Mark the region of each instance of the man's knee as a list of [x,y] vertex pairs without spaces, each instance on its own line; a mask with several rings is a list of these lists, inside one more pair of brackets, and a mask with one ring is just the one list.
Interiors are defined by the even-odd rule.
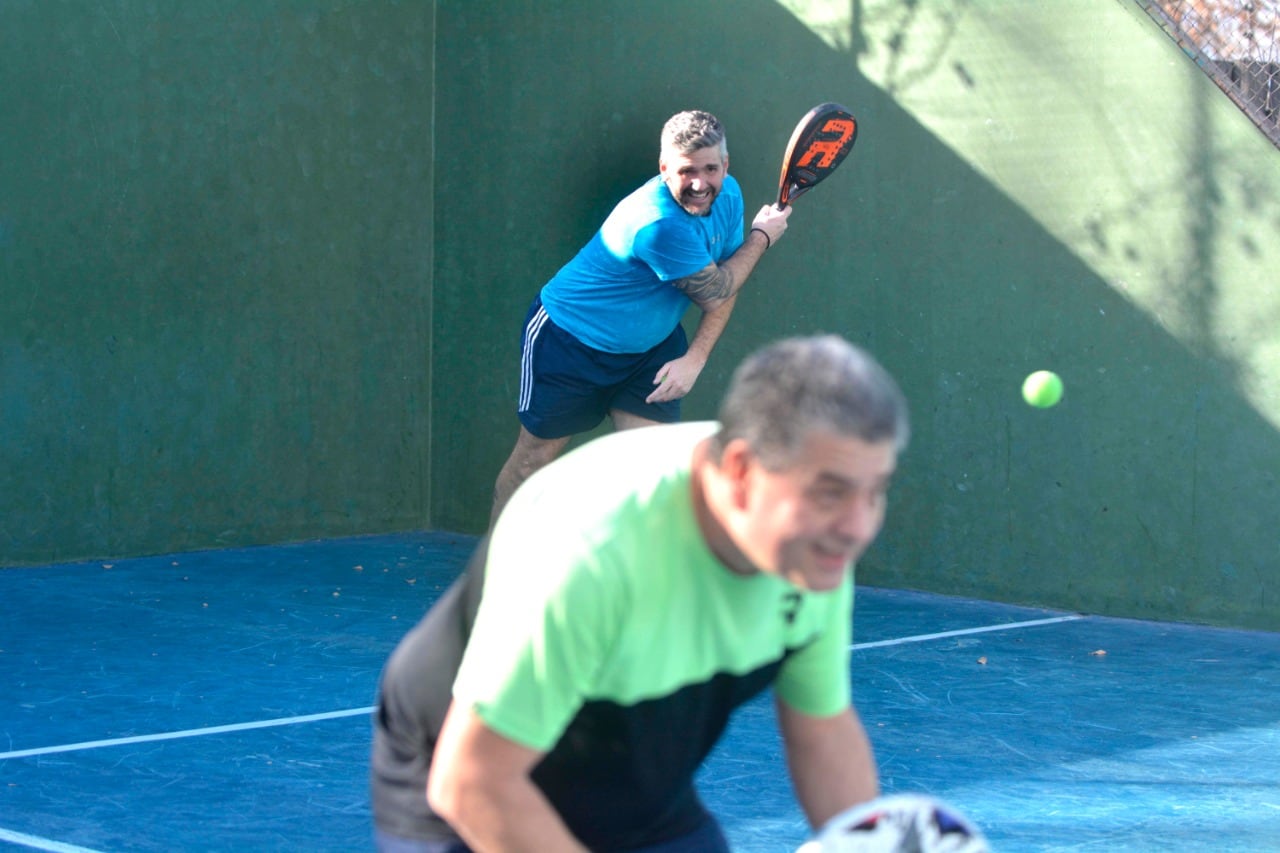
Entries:
[[558,456],[571,437],[548,439],[539,438],[523,429],[512,455],[512,467],[524,478],[553,461]]

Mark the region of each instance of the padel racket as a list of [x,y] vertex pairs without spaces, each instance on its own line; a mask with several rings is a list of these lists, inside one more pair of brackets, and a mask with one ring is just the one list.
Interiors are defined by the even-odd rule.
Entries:
[[777,206],[782,209],[830,175],[851,151],[857,136],[857,122],[851,113],[840,104],[828,102],[814,107],[798,123],[789,141],[783,159]]
[[813,839],[800,847],[797,853],[989,853],[989,845],[981,832],[954,808],[932,797],[918,794],[900,794],[885,796],[852,808],[832,818]]

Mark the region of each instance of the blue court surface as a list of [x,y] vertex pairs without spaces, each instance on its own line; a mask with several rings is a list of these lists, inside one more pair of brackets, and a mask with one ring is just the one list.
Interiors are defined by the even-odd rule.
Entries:
[[[459,571],[475,541],[466,536],[420,533],[0,571],[0,849],[71,851],[369,850],[371,825],[366,782],[370,708],[380,667],[395,644]],[[853,669],[855,699],[874,742],[886,792],[923,792],[947,800],[983,827],[996,851],[1280,850],[1280,635],[1093,617],[916,593],[866,588],[859,590]],[[699,779],[706,801],[722,820],[736,851],[790,851],[806,838],[806,828],[789,788],[767,696],[745,706]]]

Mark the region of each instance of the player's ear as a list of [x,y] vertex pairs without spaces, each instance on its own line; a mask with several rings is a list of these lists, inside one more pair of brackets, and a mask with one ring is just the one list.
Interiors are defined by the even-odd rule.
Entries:
[[720,465],[721,473],[730,484],[735,507],[742,508],[746,505],[748,489],[755,461],[755,456],[748,442],[744,439],[739,438],[728,441],[721,455]]

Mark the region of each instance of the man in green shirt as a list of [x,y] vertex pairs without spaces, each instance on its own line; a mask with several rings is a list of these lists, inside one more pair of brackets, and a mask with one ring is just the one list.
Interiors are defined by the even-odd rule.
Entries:
[[813,826],[879,792],[870,744],[850,700],[853,564],[882,527],[887,489],[908,432],[906,406],[893,380],[869,355],[835,336],[782,340],[751,357],[736,371],[716,423],[689,423],[622,432],[596,439],[533,475],[515,494],[488,539],[479,612],[471,623],[480,572],[471,570],[402,642],[384,670],[375,725],[373,792],[379,843],[385,851],[588,850],[700,851],[728,849],[720,828],[698,798],[692,779],[738,705],[772,686],[796,796]]

